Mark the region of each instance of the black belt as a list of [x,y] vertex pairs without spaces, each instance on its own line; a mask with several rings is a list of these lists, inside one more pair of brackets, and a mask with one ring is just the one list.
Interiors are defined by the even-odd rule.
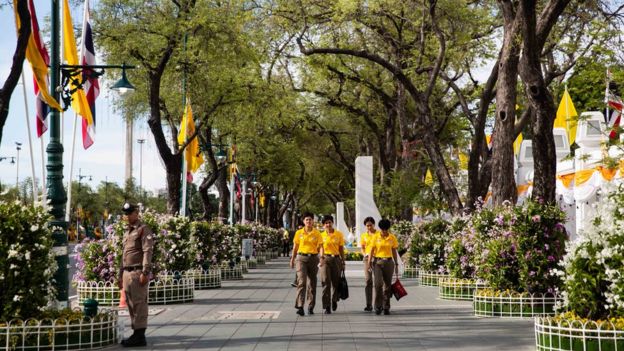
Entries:
[[324,254],[324,256],[333,257],[340,257],[340,255],[334,255],[328,254]]
[[132,272],[130,271],[142,270],[142,266],[132,266],[128,267],[123,267],[123,270],[125,271]]
[[298,253],[298,255],[305,256],[316,256],[319,254],[305,253]]
[[374,257],[374,259],[379,260],[391,260],[394,258],[388,257],[389,258],[381,257]]

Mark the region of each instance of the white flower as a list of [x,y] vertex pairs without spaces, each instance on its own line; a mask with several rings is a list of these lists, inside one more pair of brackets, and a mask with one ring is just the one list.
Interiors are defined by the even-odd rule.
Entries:
[[8,258],[10,258],[17,257],[19,253],[17,250],[9,250],[8,253]]
[[38,230],[39,228],[39,226],[37,225],[32,225],[30,229],[32,233],[33,232],[34,232]]
[[13,297],[13,301],[15,302],[19,302],[21,299],[22,298],[18,295],[16,295]]

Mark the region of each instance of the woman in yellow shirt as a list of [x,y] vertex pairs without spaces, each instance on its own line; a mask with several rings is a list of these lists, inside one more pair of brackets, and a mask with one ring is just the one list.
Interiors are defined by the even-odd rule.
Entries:
[[308,302],[308,314],[312,316],[316,300],[316,293],[317,279],[319,260],[319,253],[323,257],[323,245],[321,233],[314,227],[314,217],[311,213],[307,212],[303,214],[304,227],[296,232],[294,238],[294,244],[289,267],[294,268],[296,262],[297,280],[297,289],[295,306],[298,315],[304,316],[304,297],[307,290]]
[[332,311],[336,311],[338,305],[339,295],[338,286],[340,281],[341,273],[344,269],[344,238],[343,233],[333,228],[333,218],[330,214],[323,217],[322,222],[325,230],[322,234],[323,242],[323,250],[324,254],[321,258],[321,281],[323,289],[322,298],[323,309],[325,314],[331,314]]
[[360,246],[363,257],[364,266],[365,288],[366,305],[363,311],[370,312],[373,310],[372,305],[373,280],[372,275],[372,267],[369,262],[369,258],[372,247],[372,239],[378,232],[375,228],[375,219],[372,217],[366,217],[364,221],[367,231],[361,234],[360,239]]
[[375,291],[374,298],[375,311],[377,315],[381,314],[383,308],[384,315],[390,315],[390,299],[392,295],[391,287],[393,272],[398,275],[398,254],[397,250],[398,246],[398,241],[395,235],[390,233],[391,222],[386,219],[382,219],[379,223],[380,232],[374,236],[370,255],[368,259],[369,263],[373,265],[373,278]]

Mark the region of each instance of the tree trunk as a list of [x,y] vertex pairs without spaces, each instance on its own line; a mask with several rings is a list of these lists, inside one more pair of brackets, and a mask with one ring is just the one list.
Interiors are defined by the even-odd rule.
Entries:
[[515,111],[517,91],[516,87],[517,81],[520,42],[519,33],[519,27],[516,19],[514,6],[512,0],[500,1],[504,19],[504,38],[499,67],[499,73],[496,97],[496,118],[493,138],[492,157],[492,195],[494,204],[499,205],[506,201],[516,202],[517,196],[514,173],[514,155],[513,151],[515,116]]
[[27,45],[31,34],[30,13],[28,9],[28,4],[26,0],[19,0],[17,3],[17,13],[21,24],[18,32],[18,36],[12,64],[7,78],[0,90],[0,145],[2,140],[4,126],[8,117],[10,101],[13,92],[18,83],[23,67]]
[[229,189],[227,185],[227,171],[225,170],[219,173],[218,178],[216,182],[217,189],[219,194],[219,203],[218,216],[219,222],[224,223],[228,217],[229,213],[229,200],[230,196]]
[[533,197],[549,203],[556,202],[556,153],[553,132],[553,125],[556,114],[555,104],[545,82],[539,59],[545,41],[552,27],[569,2],[569,0],[555,1],[549,2],[551,12],[546,11],[545,17],[540,19],[540,31],[538,36],[535,2],[525,0],[521,1],[523,30],[524,37],[522,55],[519,72],[525,85],[525,89],[530,105],[534,111],[532,118],[534,172]]

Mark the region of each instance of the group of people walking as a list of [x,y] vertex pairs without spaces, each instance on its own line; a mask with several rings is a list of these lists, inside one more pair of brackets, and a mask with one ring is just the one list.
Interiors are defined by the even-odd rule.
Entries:
[[[305,316],[304,305],[306,292],[308,303],[308,315],[314,314],[316,299],[317,276],[320,268],[321,276],[323,313],[330,314],[337,309],[339,297],[339,286],[341,275],[345,268],[344,245],[344,235],[333,227],[334,221],[332,216],[328,215],[322,218],[322,224],[325,230],[322,234],[314,226],[314,216],[310,213],[304,213],[303,218],[304,227],[300,229],[295,233],[290,264],[291,269],[296,267],[297,277],[295,307],[299,316]],[[360,244],[364,259],[365,288],[366,304],[364,311],[372,312],[374,308],[376,314],[390,314],[390,298],[392,294],[391,286],[393,274],[398,274],[398,240],[389,230],[391,224],[389,220],[383,218],[379,223],[379,231],[375,227],[375,220],[371,217],[367,217],[364,221],[367,231],[361,235]]]

